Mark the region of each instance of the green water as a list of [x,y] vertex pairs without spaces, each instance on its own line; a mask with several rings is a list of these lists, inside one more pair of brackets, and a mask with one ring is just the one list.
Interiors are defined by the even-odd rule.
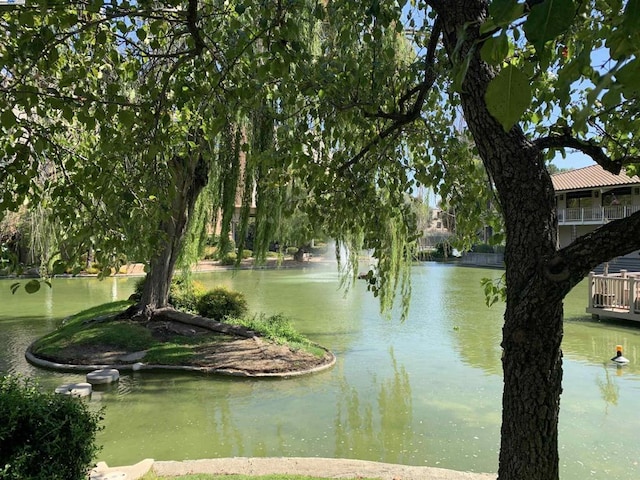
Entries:
[[[499,347],[503,307],[486,308],[479,282],[482,277],[499,275],[498,271],[455,267],[428,263],[415,267],[409,317],[401,324],[396,310],[389,318],[381,317],[376,300],[366,291],[364,282],[357,282],[346,297],[339,289],[335,267],[298,270],[222,272],[197,275],[207,286],[226,285],[246,293],[252,311],[290,315],[298,329],[335,352],[339,360],[333,369],[307,377],[275,380],[252,380],[196,375],[143,372],[123,375],[118,384],[92,395],[91,406],[106,406],[105,428],[98,438],[104,446],[99,458],[112,465],[132,463],[148,457],[160,460],[239,456],[304,456],[343,457],[494,473],[497,469],[502,384]],[[585,314],[586,286],[583,282],[567,298],[564,345],[565,370],[560,422],[560,452],[562,479],[609,479],[630,480],[640,478],[640,445],[637,440],[640,429],[640,325],[594,322]],[[18,372],[38,377],[48,388],[83,376],[39,370],[27,364],[22,355],[29,342],[54,328],[64,316],[105,301],[127,298],[136,279],[120,278],[100,282],[94,279],[55,279],[53,290],[46,289],[35,295],[9,294],[10,281],[0,281],[0,372]],[[621,370],[607,363],[619,343],[632,363]]]

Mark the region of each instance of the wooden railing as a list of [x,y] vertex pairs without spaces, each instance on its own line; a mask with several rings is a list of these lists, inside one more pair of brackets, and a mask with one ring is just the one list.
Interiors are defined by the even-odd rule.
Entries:
[[606,223],[607,221],[625,218],[640,210],[640,205],[618,205],[614,206],[599,207],[585,208],[567,208],[558,210],[558,220],[559,224]]
[[592,308],[598,308],[623,311],[636,314],[640,314],[640,272],[629,273],[625,270],[621,270],[620,273],[598,275],[593,272],[589,274],[589,306]]

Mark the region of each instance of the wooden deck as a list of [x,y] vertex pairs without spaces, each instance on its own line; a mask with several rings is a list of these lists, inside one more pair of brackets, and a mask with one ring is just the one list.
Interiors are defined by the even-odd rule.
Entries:
[[589,273],[589,303],[586,311],[597,317],[604,317],[640,321],[640,272],[628,272],[622,269],[620,273],[610,274],[606,272],[601,275]]

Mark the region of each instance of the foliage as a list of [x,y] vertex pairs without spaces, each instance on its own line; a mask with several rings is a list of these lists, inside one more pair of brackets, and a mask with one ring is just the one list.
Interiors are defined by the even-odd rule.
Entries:
[[[169,303],[177,309],[192,312],[196,311],[196,306],[199,298],[205,293],[206,287],[200,282],[184,276],[180,275],[172,278],[171,285],[169,291]],[[147,277],[143,277],[136,281],[132,298],[135,300],[139,299],[143,289]]]
[[480,281],[483,288],[485,297],[485,302],[488,307],[492,307],[491,306],[499,301],[506,302],[506,294],[505,277],[504,275],[499,278],[484,278]]
[[13,376],[0,377],[0,468],[0,478],[8,480],[38,479],[67,480],[84,480],[99,449],[96,443],[96,434],[101,428],[102,412],[91,411],[88,405],[77,399],[52,393],[43,393],[35,383],[29,379]]
[[243,326],[279,344],[287,344],[310,345],[309,339],[307,339],[294,328],[290,320],[281,314],[268,316],[261,314],[250,317],[232,316],[228,316],[225,322]]
[[291,246],[286,248],[286,254],[289,255],[294,255],[298,252],[299,248],[300,247],[295,246]]
[[198,299],[197,304],[197,312],[203,316],[218,321],[222,321],[228,317],[241,317],[246,314],[248,309],[246,300],[244,296],[241,292],[233,291],[227,289],[223,287],[219,287],[207,292]]

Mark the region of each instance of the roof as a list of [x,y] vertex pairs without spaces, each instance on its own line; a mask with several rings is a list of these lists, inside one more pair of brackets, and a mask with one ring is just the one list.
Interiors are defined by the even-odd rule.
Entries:
[[625,174],[623,169],[619,175],[615,175],[605,170],[598,164],[595,165],[568,171],[555,174],[551,176],[554,188],[556,192],[573,190],[590,189],[601,187],[609,187],[623,185],[635,185],[640,184],[640,178],[636,175],[630,177]]

